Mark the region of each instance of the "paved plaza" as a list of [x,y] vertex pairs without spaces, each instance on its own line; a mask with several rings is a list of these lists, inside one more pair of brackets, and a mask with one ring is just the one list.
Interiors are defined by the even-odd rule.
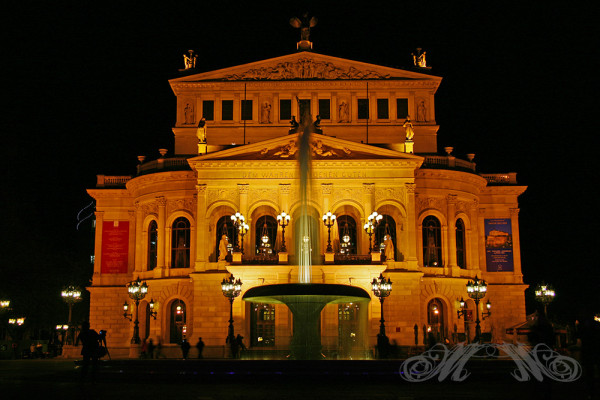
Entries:
[[454,382],[449,379],[439,382],[436,378],[420,383],[409,383],[399,377],[400,360],[376,361],[321,361],[189,360],[123,360],[101,361],[95,381],[89,376],[82,381],[79,367],[74,360],[47,359],[43,360],[20,360],[0,361],[0,383],[2,399],[72,398],[99,399],[122,399],[126,396],[142,399],[250,400],[259,399],[307,400],[332,399],[352,400],[357,399],[391,400],[418,399],[566,399],[587,399],[583,379],[573,383],[558,383],[547,379],[543,382],[518,382],[509,374],[515,368],[508,363],[493,360],[467,364],[466,368],[471,374],[464,382]]

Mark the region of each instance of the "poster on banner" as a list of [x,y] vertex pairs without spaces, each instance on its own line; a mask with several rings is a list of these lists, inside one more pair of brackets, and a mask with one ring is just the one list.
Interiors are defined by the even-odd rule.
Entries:
[[510,219],[499,219],[485,219],[485,237],[486,263],[488,272],[497,272],[514,271],[512,228]]
[[104,221],[102,228],[101,268],[101,274],[107,274],[128,273],[128,268],[129,233],[129,221]]

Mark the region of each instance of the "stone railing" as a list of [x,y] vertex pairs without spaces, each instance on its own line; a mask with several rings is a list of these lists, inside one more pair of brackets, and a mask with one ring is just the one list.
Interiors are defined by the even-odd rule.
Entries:
[[479,174],[491,185],[517,185],[517,179],[516,177],[517,173],[497,173],[493,174]]
[[138,165],[137,170],[139,175],[155,172],[162,170],[190,170],[191,168],[188,163],[186,157],[176,157],[174,158],[161,158],[151,161],[143,163]]
[[101,188],[124,188],[126,184],[133,177],[129,175],[127,176],[115,176],[97,175],[97,182],[96,187]]
[[459,159],[452,156],[446,156],[426,155],[424,160],[422,168],[429,168],[452,169],[462,169],[469,170],[475,172],[476,163]]

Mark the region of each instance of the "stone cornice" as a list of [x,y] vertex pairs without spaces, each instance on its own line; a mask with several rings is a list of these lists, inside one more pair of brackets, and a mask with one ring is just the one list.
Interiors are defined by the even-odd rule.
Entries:
[[415,172],[415,179],[423,178],[426,179],[438,179],[447,180],[460,181],[471,184],[477,187],[477,189],[482,190],[486,187],[487,181],[483,178],[477,175],[471,173],[459,171],[452,170],[436,169],[420,169]]
[[483,195],[513,195],[518,196],[525,192],[528,186],[515,186],[511,185],[509,186],[489,186],[483,189],[481,193]]
[[153,184],[157,183],[177,181],[191,181],[196,182],[196,177],[194,171],[172,171],[168,172],[160,172],[139,176],[132,179],[127,182],[127,190],[134,192],[140,188],[144,186]]
[[95,199],[106,198],[131,198],[131,196],[127,189],[87,189],[88,194]]

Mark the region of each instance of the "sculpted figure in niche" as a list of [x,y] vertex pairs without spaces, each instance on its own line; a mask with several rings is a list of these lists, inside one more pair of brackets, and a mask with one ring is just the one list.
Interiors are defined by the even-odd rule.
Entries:
[[199,122],[197,130],[197,136],[199,143],[206,143],[206,122],[205,118],[202,118]]
[[384,244],[385,248],[384,253],[386,261],[393,261],[395,260],[394,251],[394,247],[392,239],[390,235],[385,235],[384,238]]
[[218,261],[224,261],[226,260],[228,245],[229,244],[228,239],[226,235],[222,235],[222,237],[219,243],[219,252]]
[[425,101],[426,100],[420,99],[417,106],[417,122],[425,122],[427,121],[426,114],[427,116],[426,111]]
[[193,124],[194,122],[194,111],[192,106],[188,103],[187,103],[185,108],[184,109],[184,123],[187,124]]
[[261,123],[271,123],[271,104],[267,101],[262,104],[261,113]]
[[405,122],[403,125],[404,129],[405,127],[406,136],[406,140],[411,142],[414,136],[414,132],[412,123],[410,119],[410,116],[407,115]]
[[339,106],[339,122],[350,122],[349,117],[349,106],[347,102],[343,101],[342,101]]

